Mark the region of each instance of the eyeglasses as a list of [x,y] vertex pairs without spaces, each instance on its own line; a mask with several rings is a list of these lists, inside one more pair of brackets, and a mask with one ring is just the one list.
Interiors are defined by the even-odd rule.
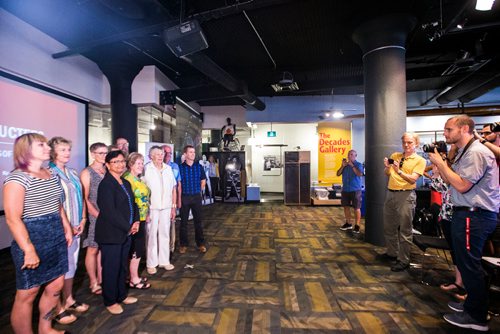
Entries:
[[115,164],[123,164],[127,161],[123,160],[114,160],[116,161],[111,161],[108,163]]
[[399,164],[399,168],[402,168],[404,160],[405,160],[404,156],[400,161]]

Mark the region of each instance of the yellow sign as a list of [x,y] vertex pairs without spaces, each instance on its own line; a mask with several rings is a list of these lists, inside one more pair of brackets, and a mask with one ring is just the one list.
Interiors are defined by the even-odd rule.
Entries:
[[351,126],[349,122],[330,122],[326,123],[318,123],[318,181],[322,183],[341,184],[343,179],[335,174],[340,167],[343,158],[347,158],[347,155],[352,146],[351,133]]

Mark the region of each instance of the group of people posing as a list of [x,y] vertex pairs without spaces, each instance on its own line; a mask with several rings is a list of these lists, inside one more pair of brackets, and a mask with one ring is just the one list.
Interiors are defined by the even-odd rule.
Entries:
[[71,141],[58,136],[48,140],[40,134],[28,133],[17,138],[14,144],[14,169],[6,178],[3,191],[6,222],[13,236],[11,251],[16,273],[16,295],[11,314],[11,323],[15,333],[32,333],[31,319],[34,300],[42,286],[43,290],[39,303],[40,316],[38,326],[39,333],[59,333],[52,326],[52,321],[67,324],[74,322],[79,314],[87,311],[90,306],[76,301],[72,294],[74,277],[77,268],[80,247],[86,248],[85,264],[92,293],[102,295],[104,305],[111,314],[123,313],[123,305],[137,303],[137,298],[128,295],[128,289],[147,289],[151,287],[147,277],[139,276],[139,262],[145,255],[147,272],[153,276],[158,269],[173,270],[171,255],[175,248],[175,220],[177,209],[180,209],[180,254],[188,250],[188,218],[191,210],[194,220],[196,245],[200,253],[207,252],[201,219],[201,189],[205,188],[206,177],[202,166],[195,162],[195,149],[191,145],[184,148],[185,160],[180,166],[173,162],[171,145],[153,146],[149,151],[150,162],[146,164],[142,155],[136,152],[128,154],[128,142],[123,138],[118,138],[116,144],[109,147],[101,142],[90,145],[91,164],[80,173],[68,166],[71,156]]

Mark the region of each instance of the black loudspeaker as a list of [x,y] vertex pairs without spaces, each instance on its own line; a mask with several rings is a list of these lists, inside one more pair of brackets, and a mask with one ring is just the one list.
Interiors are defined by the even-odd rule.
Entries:
[[285,152],[284,183],[284,201],[286,205],[310,205],[311,198],[310,195],[310,151],[293,151],[291,152]]
[[175,91],[160,91],[160,97],[159,99],[160,105],[175,105],[176,103],[176,95]]
[[208,48],[208,43],[202,31],[198,21],[192,20],[193,21],[188,21],[176,26],[165,29],[163,33],[163,37],[166,44],[177,57],[185,56],[202,50]]

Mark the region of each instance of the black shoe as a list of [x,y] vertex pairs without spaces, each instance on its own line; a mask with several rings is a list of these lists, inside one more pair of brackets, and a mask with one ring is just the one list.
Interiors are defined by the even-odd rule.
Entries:
[[466,312],[461,312],[459,313],[447,314],[443,316],[444,320],[453,325],[463,328],[468,328],[480,331],[487,331],[489,330],[488,326],[486,322],[480,322],[474,319]]
[[359,225],[355,225],[353,231],[353,233],[359,234],[360,233],[360,229]]
[[391,271],[396,272],[400,272],[405,270],[409,268],[409,263],[404,263],[400,261],[397,261],[397,263],[391,267]]
[[353,227],[351,226],[353,225],[346,222],[345,224],[340,227],[340,230],[344,230],[343,231],[352,229]]
[[463,303],[456,302],[452,301],[451,300],[448,304],[448,307],[452,310],[456,312],[464,312],[464,308]]
[[391,256],[386,253],[382,254],[377,254],[375,258],[376,258],[376,260],[384,262],[393,262],[397,260],[397,257],[395,256]]

